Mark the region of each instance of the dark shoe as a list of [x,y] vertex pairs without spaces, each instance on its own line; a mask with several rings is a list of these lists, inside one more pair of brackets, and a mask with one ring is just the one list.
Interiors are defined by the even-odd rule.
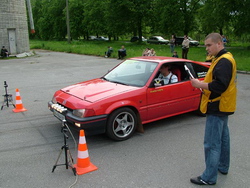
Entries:
[[210,183],[203,180],[202,180],[200,176],[197,177],[193,178],[192,178],[189,180],[193,183],[199,185],[214,185],[217,183]]
[[223,172],[219,170],[218,170],[221,174],[226,175],[229,173],[227,172]]

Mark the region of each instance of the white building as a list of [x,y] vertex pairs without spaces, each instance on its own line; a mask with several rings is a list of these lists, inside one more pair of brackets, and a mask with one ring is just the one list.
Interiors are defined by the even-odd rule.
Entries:
[[28,26],[27,18],[26,5],[25,0],[1,0],[0,13],[0,47],[5,46],[11,55],[30,51],[29,41]]

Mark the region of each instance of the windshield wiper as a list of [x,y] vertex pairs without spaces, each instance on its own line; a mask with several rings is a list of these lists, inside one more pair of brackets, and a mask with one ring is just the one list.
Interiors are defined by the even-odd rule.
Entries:
[[110,81],[117,84],[127,85],[129,84],[122,83],[124,82],[114,81]]
[[109,81],[111,80],[106,79],[108,78],[102,77],[103,80]]
[[127,84],[122,82],[106,79],[108,78],[102,77],[102,79],[113,83],[125,85],[129,85]]

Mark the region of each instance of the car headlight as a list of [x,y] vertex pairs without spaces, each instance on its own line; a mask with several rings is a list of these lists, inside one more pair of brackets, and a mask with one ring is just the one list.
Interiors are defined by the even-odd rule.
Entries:
[[75,115],[75,116],[83,118],[86,110],[84,109],[76,109],[78,110],[73,110],[73,115]]
[[54,97],[53,96],[52,101],[54,104],[57,104],[56,98]]
[[94,116],[96,115],[94,110],[92,109],[75,109],[77,110],[73,110],[72,114],[73,112],[73,116],[74,115],[81,118],[85,117],[89,117]]

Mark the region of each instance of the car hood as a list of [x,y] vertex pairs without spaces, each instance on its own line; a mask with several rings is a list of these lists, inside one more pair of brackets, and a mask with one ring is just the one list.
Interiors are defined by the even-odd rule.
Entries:
[[129,86],[124,85],[110,82],[100,79],[93,79],[95,80],[91,80],[72,85],[62,89],[60,90],[68,94],[76,97],[82,100],[84,100],[92,103],[93,102],[119,94],[137,89],[137,87]]

